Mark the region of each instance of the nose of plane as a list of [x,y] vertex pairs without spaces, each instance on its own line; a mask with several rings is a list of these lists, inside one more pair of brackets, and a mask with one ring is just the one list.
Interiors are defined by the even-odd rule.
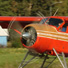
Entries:
[[24,32],[22,35],[22,37],[26,40],[30,38],[31,38],[31,34],[28,32]]
[[22,37],[22,43],[26,45],[27,46],[31,46],[35,43],[37,36],[36,30],[32,27],[27,27],[23,30]]

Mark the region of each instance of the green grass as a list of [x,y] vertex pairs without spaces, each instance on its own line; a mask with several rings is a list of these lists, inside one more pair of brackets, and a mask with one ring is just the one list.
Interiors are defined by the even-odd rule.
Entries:
[[[19,48],[1,48],[0,51],[0,68],[18,68],[18,67],[25,55],[27,51],[27,49]],[[40,66],[43,60],[39,58],[37,59],[35,59],[30,63],[26,66],[23,68],[40,68]],[[62,67],[59,61],[58,60],[57,58],[49,67],[50,68],[62,68]],[[28,59],[32,56],[28,56],[27,61]],[[65,60],[68,62],[68,59]],[[49,61],[50,61],[50,60],[49,59]],[[67,62],[67,64],[68,64],[68,63]]]

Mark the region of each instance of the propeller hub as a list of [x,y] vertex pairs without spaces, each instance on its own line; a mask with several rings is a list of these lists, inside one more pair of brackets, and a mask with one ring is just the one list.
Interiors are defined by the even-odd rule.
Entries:
[[27,40],[27,39],[31,38],[31,34],[27,32],[26,32],[22,34],[22,37]]
[[32,27],[27,27],[23,30],[22,39],[23,44],[25,44],[27,46],[31,46],[35,43],[37,36],[36,30]]

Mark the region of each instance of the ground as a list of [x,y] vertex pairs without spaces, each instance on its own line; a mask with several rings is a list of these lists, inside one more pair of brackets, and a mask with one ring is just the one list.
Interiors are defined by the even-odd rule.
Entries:
[[[0,48],[0,68],[18,68],[18,67],[25,55],[27,51],[27,49],[23,48]],[[25,67],[23,68],[40,68],[40,66],[43,60],[39,58],[37,59],[38,58],[35,59]],[[62,68],[62,67],[58,59],[57,59],[48,67],[51,68]],[[67,63],[68,65],[68,58],[66,58]],[[31,56],[30,56],[26,59],[28,60]],[[62,57],[61,58],[62,60]],[[50,61],[50,60],[49,59],[49,61]]]

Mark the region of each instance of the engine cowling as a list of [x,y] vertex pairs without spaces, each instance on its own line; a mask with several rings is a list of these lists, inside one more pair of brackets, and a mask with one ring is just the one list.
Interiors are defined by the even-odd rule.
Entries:
[[[49,36],[48,37],[50,36],[46,35],[47,33],[46,32],[52,31],[53,32],[57,32],[57,30],[53,27],[46,24],[47,25],[41,24],[30,24],[24,27],[21,40],[24,46],[25,47],[29,49],[35,50],[36,51],[40,53],[44,53],[44,52],[52,49],[52,47],[50,47],[50,42],[48,38],[45,37]],[[48,43],[48,41],[49,41],[49,42]]]

